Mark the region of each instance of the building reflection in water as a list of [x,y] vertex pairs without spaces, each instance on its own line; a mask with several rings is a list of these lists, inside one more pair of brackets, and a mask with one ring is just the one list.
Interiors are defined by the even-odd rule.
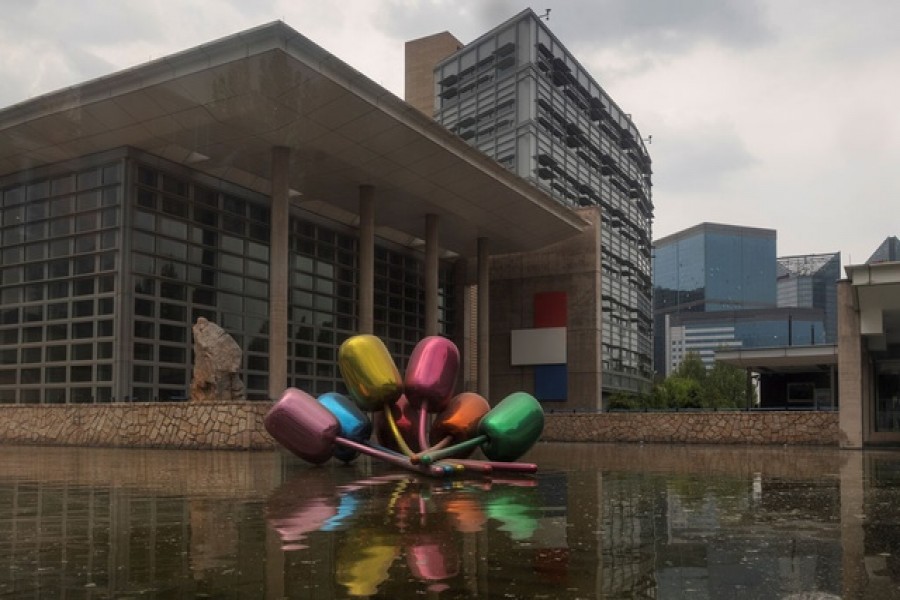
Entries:
[[351,467],[312,468],[277,453],[223,453],[0,447],[0,597],[149,598],[412,597],[651,598],[788,597],[894,598],[900,583],[900,457],[896,452],[843,452],[827,449],[568,445],[539,445],[528,458],[543,465],[538,477],[435,481],[394,473],[365,460]]

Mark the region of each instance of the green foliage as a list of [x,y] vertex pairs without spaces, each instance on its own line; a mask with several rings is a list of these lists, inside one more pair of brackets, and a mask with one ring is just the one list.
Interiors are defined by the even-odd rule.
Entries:
[[672,375],[655,388],[654,393],[658,399],[656,404],[661,408],[678,409],[703,407],[704,388],[700,382],[695,379],[676,375]]
[[[717,362],[707,374],[705,389],[708,406],[715,408],[744,408],[748,406],[746,373],[743,369]],[[750,404],[755,403],[755,390],[751,390]]]
[[751,389],[751,396],[748,403],[745,370],[718,362],[708,371],[697,353],[689,353],[674,374],[656,383],[651,393],[646,395],[641,395],[618,392],[611,396],[608,405],[608,410],[672,410],[695,409],[706,410],[729,409],[742,409],[755,403],[755,392]]
[[706,378],[707,374],[706,367],[697,353],[693,352],[688,352],[684,358],[678,369],[674,374],[675,377],[690,379],[702,383]]
[[609,398],[607,409],[610,410],[632,410],[640,408],[639,403],[635,395],[623,392],[616,392]]

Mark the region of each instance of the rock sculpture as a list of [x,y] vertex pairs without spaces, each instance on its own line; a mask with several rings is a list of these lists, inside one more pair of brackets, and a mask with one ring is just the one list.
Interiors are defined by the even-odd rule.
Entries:
[[245,387],[238,373],[241,364],[242,354],[241,349],[231,336],[220,327],[201,316],[192,329],[194,341],[194,362],[190,396],[192,402],[225,402],[246,400]]

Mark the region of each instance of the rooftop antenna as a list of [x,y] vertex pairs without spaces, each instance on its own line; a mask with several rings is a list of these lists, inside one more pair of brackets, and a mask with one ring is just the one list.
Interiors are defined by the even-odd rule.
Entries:
[[538,16],[538,18],[544,20],[549,21],[551,9],[547,8],[549,9],[546,9],[544,14]]

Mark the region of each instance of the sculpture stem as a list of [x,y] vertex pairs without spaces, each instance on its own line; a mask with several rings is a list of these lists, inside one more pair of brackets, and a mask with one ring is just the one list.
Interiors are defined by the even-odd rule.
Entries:
[[335,441],[339,444],[353,449],[370,456],[417,473],[434,477],[444,477],[450,474],[446,469],[439,465],[413,465],[407,458],[374,448],[365,444],[341,437],[337,437]]
[[428,465],[437,460],[448,457],[457,452],[466,450],[477,447],[488,440],[487,435],[480,435],[455,445],[432,452],[425,453],[419,456],[421,463]]
[[423,402],[419,408],[418,431],[419,454],[425,452],[428,447],[427,424],[428,416],[426,404]]
[[386,420],[393,435],[402,453],[409,457],[413,456],[415,454],[406,443],[398,427],[394,418],[389,404],[384,404],[384,412]]

